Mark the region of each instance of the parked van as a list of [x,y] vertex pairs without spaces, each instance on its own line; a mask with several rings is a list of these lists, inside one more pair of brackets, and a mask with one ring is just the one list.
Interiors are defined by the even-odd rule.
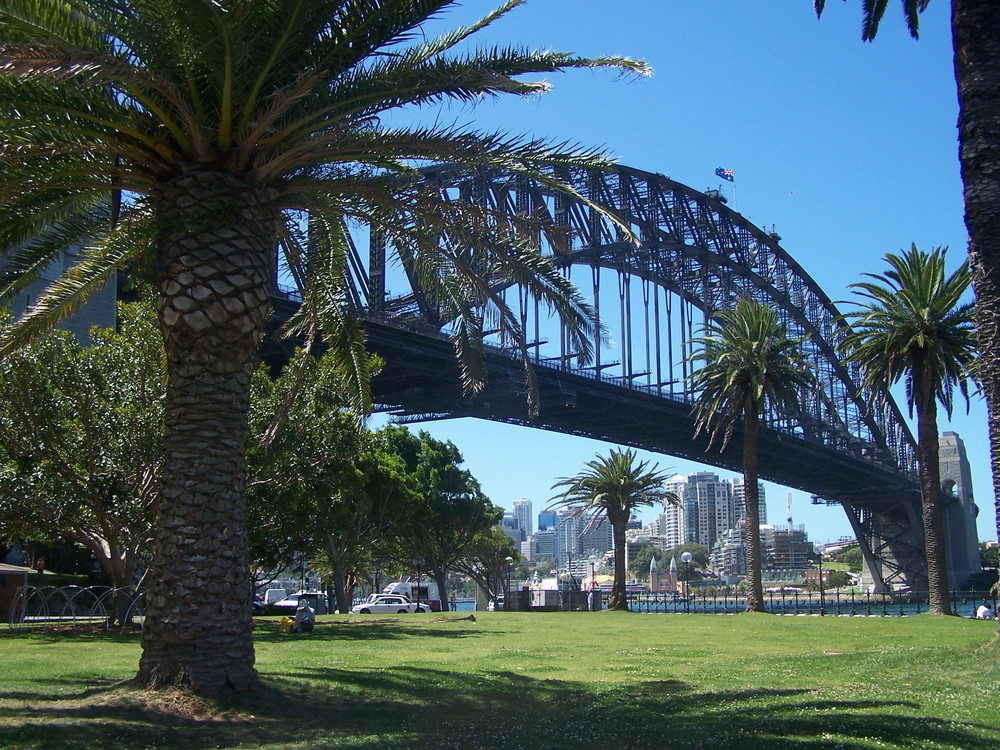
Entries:
[[263,601],[265,606],[274,604],[277,602],[285,599],[287,595],[287,591],[283,588],[271,588],[266,590]]
[[421,581],[418,585],[416,581],[405,580],[392,582],[383,589],[383,594],[400,594],[406,596],[412,601],[426,606],[432,611],[442,611],[442,603],[437,584],[433,581]]

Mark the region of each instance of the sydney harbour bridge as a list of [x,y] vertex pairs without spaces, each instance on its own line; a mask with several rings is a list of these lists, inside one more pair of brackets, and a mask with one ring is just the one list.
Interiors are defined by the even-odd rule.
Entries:
[[[472,173],[443,165],[424,170],[424,180],[451,200],[476,202],[513,216],[528,216],[563,231],[565,243],[542,249],[595,307],[604,335],[595,334],[593,359],[581,367],[562,326],[517,286],[496,289],[520,318],[541,397],[537,416],[529,415],[521,353],[487,339],[485,387],[473,396],[464,396],[448,326],[386,240],[362,231],[350,252],[350,302],[365,325],[370,350],[385,359],[384,370],[372,381],[377,407],[404,421],[475,417],[589,437],[737,471],[741,468],[741,434],[738,426],[726,449],[693,434],[690,354],[708,316],[752,297],[777,309],[791,336],[803,339],[801,346],[816,377],[817,387],[801,395],[800,414],[765,414],[761,421],[759,470],[762,478],[809,493],[816,502],[842,505],[860,541],[867,573],[877,588],[926,588],[914,441],[894,402],[885,403],[860,389],[858,372],[838,355],[837,341],[844,333],[838,310],[817,284],[781,246],[779,235],[759,228],[728,207],[719,193],[697,191],[664,176],[622,166],[610,172],[565,171],[558,174],[583,196],[613,212],[632,231],[633,237],[585,202],[522,177],[503,173]],[[278,316],[293,300],[275,299]]]

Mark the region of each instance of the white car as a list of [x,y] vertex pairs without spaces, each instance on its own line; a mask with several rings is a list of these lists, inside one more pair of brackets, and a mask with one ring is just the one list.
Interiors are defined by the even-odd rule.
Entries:
[[326,614],[329,610],[326,604],[326,595],[320,592],[300,592],[289,595],[280,601],[274,602],[271,606],[280,612],[294,611],[298,606],[300,600],[304,599],[308,601],[311,608],[318,614]]
[[395,614],[422,613],[427,611],[425,605],[419,605],[405,596],[396,594],[373,594],[364,602],[352,607],[351,612],[355,614]]

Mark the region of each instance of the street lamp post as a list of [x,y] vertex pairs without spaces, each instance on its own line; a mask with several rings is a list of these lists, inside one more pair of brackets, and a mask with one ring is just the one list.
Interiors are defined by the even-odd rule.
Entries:
[[506,587],[505,594],[505,602],[504,609],[510,612],[511,608],[510,596],[511,572],[512,564],[514,560],[511,556],[507,556],[505,559],[507,566]]
[[825,601],[825,590],[823,576],[822,557],[820,553],[817,558],[818,564],[819,592],[820,590],[820,616],[824,616],[826,614]]
[[421,570],[425,562],[423,558],[418,556],[413,559],[413,564],[416,571],[416,605],[417,603],[416,611],[420,611],[420,592]]
[[689,567],[692,560],[692,554],[686,551],[681,554],[681,559],[684,564],[684,577],[685,581],[684,592],[684,612],[689,614],[689,594],[690,578]]

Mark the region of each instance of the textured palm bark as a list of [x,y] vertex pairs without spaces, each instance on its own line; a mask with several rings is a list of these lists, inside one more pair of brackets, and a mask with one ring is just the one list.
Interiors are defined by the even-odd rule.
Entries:
[[761,574],[762,568],[760,531],[758,473],[758,421],[757,404],[749,398],[744,410],[743,465],[745,517],[745,537],[747,568],[747,611],[758,612],[765,612]]
[[251,376],[255,355],[269,311],[269,295],[274,266],[275,214],[272,195],[223,173],[196,170],[165,185],[156,197],[159,216],[159,319],[167,356],[168,384],[165,411],[165,462],[152,561],[138,682],[145,685],[188,684],[197,691],[213,693],[227,687],[239,691],[250,689],[257,683],[251,631],[251,580],[247,560],[245,526],[245,440]]
[[625,557],[626,533],[625,535],[629,513],[622,514],[609,512],[608,519],[612,527],[614,550],[614,577],[613,586],[608,605],[608,610],[628,610],[628,604],[626,588],[626,561]]
[[939,614],[951,614],[948,588],[947,563],[941,494],[937,421],[937,404],[934,388],[927,369],[925,358],[920,356],[914,366],[914,389],[917,394],[918,450],[922,521],[928,583],[930,611]]
[[978,376],[987,402],[996,527],[1000,536],[1000,3],[977,0],[952,0],[952,23],[956,81],[958,86],[960,158],[964,188],[965,219],[970,239],[969,251],[976,299],[975,313],[980,353]]

